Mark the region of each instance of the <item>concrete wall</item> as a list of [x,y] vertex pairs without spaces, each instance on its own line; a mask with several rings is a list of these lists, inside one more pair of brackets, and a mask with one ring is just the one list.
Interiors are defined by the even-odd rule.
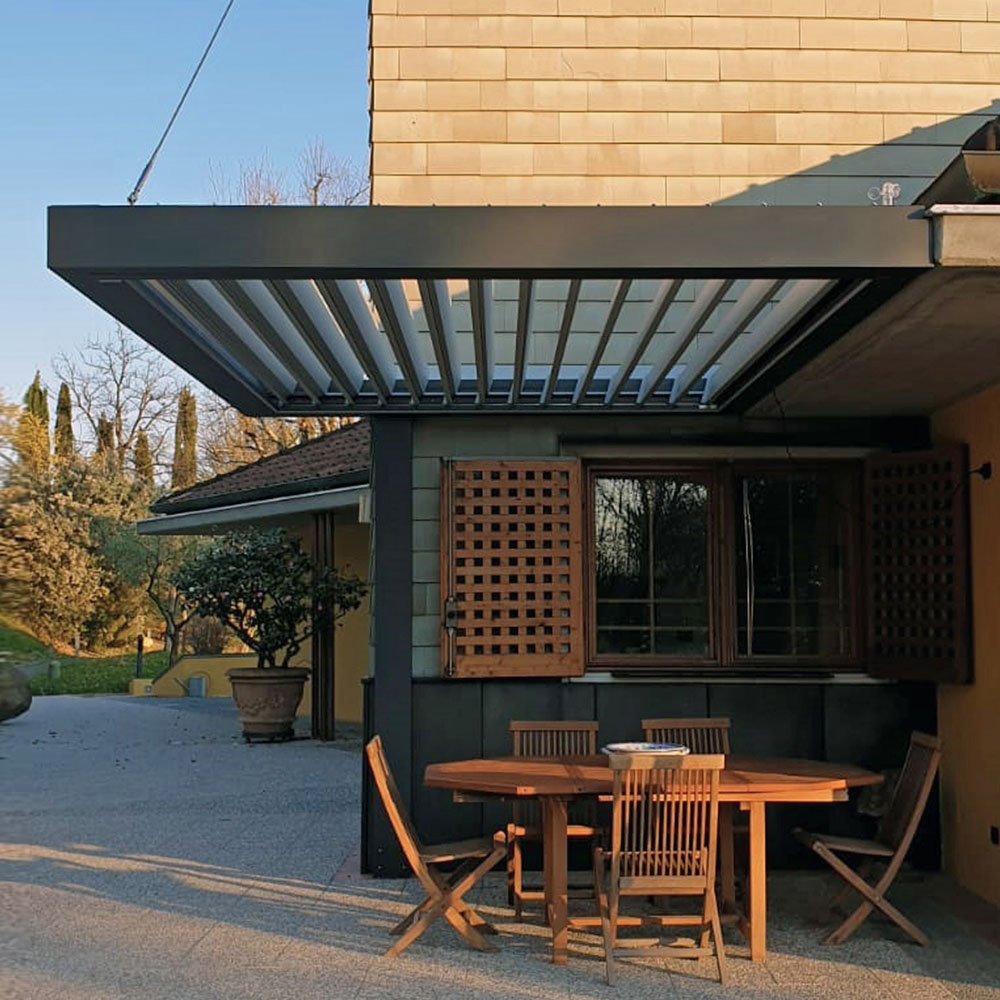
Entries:
[[975,475],[970,480],[970,529],[974,638],[975,682],[970,686],[940,686],[938,695],[939,731],[944,743],[941,802],[945,867],[964,885],[1000,906],[1000,847],[990,844],[990,826],[1000,826],[1000,618],[1000,455],[1000,385],[995,387],[940,411],[933,418],[933,431],[938,440],[968,442],[972,468],[991,460],[995,473],[988,482]]
[[702,204],[707,203],[864,204],[869,188],[889,178],[900,182],[903,202],[910,201],[944,166],[968,135],[1000,110],[996,82],[1000,75],[1000,0],[371,0],[372,200],[384,204]]

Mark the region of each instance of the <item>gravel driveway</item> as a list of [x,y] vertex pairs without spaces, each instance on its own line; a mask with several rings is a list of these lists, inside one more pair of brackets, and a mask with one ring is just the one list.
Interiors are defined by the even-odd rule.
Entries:
[[383,960],[388,929],[421,897],[413,880],[371,880],[357,874],[361,761],[357,746],[326,745],[304,740],[281,745],[244,745],[229,700],[60,697],[37,698],[29,713],[0,727],[0,1000],[297,1000],[467,998],[530,1000],[577,997],[629,1000],[637,997],[924,1000],[1000,1000],[1000,951],[995,947],[996,917],[938,876],[903,879],[895,901],[932,935],[933,947],[924,950],[903,942],[897,933],[872,919],[845,947],[825,948],[812,911],[833,889],[827,874],[776,874],[769,881],[769,961],[753,966],[740,939],[728,934],[732,986],[725,991],[712,981],[714,963],[622,962],[617,987],[607,988],[594,936],[574,935],[569,965],[555,968],[547,960],[547,933],[534,915],[517,924],[506,907],[503,874],[492,875],[471,900],[501,929],[499,955],[467,951],[448,927],[435,926],[399,960]]

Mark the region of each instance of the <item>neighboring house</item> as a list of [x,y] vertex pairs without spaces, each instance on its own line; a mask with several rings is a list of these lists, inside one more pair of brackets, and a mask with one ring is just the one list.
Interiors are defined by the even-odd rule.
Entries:
[[[740,751],[850,760],[880,769],[900,762],[911,729],[938,729],[946,746],[940,795],[945,864],[961,882],[1000,904],[1000,851],[989,842],[1000,784],[1000,611],[997,482],[982,465],[1000,460],[1000,195],[995,12],[986,2],[743,0],[717,5],[674,0],[481,3],[466,17],[435,0],[373,0],[371,30],[372,206],[340,209],[172,207],[51,209],[48,264],[97,303],[248,414],[363,413],[371,419],[374,592],[365,730],[378,733],[421,834],[429,840],[470,836],[501,821],[498,806],[459,804],[421,784],[427,762],[506,751],[509,718],[596,717],[602,740],[636,738],[643,715],[730,715]],[[404,870],[391,829],[367,798],[363,823],[365,868],[385,874]],[[786,833],[803,808],[769,813],[773,860],[800,862]],[[941,843],[932,807],[915,859],[936,864]],[[823,816],[849,827],[848,812]]]
[[[358,519],[360,510],[366,509],[370,463],[370,428],[364,420],[161,498],[151,508],[156,517],[139,523],[142,535],[215,534],[247,526],[281,526],[301,537],[305,548],[319,560],[367,578],[369,562],[369,525]],[[332,738],[334,721],[362,722],[362,681],[368,670],[368,601],[360,609],[345,616],[332,637],[316,636],[300,659],[313,670],[303,709],[311,712],[313,733],[320,738]]]

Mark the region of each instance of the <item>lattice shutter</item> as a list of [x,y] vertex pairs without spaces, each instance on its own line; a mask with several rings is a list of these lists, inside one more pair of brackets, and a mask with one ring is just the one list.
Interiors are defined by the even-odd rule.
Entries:
[[963,445],[947,445],[927,451],[877,455],[868,460],[866,474],[869,672],[877,676],[954,683],[968,682],[971,678],[968,533],[968,468],[966,450]]
[[578,462],[562,460],[455,460],[444,464],[442,491],[442,563],[441,582],[445,627],[441,632],[444,671],[455,676],[564,676],[582,673],[584,666],[581,472]]

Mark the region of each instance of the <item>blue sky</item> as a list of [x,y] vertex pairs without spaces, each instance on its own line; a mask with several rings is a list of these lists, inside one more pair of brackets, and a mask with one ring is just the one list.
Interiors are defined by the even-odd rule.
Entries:
[[[0,42],[0,385],[9,399],[19,399],[37,367],[53,389],[49,359],[114,326],[112,320],[45,268],[45,208],[51,204],[122,204],[133,187],[224,8],[226,0],[6,0]],[[211,202],[213,172],[233,178],[263,155],[292,183],[297,176],[296,162],[304,146],[319,138],[330,152],[365,163],[367,155],[367,0],[237,0],[141,195],[140,204]]]

